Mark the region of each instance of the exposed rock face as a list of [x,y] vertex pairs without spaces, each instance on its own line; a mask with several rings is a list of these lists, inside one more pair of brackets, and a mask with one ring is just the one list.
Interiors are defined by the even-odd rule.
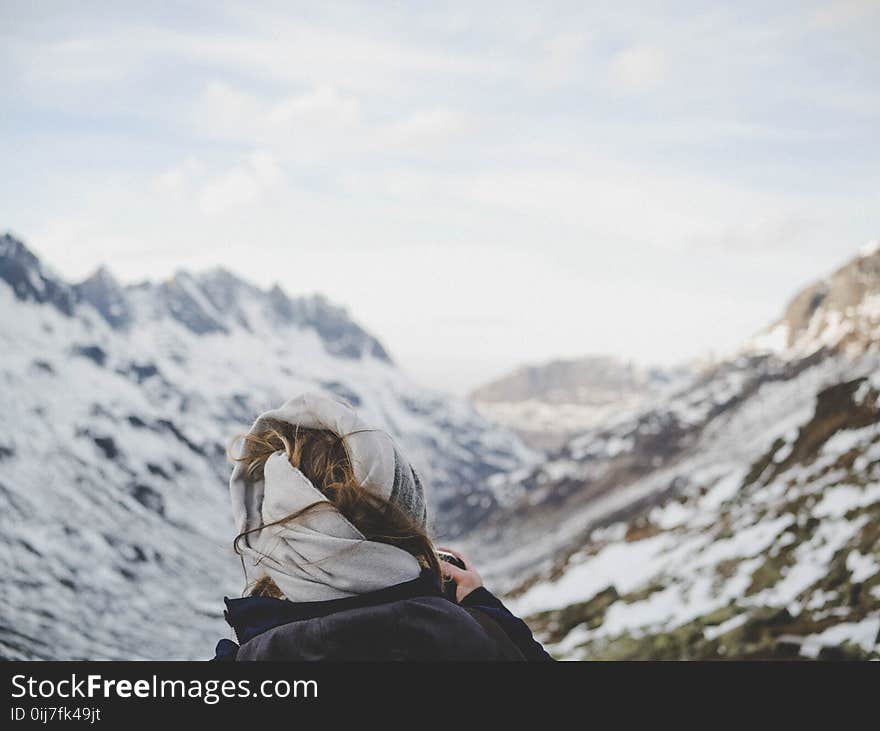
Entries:
[[120,329],[130,325],[132,315],[131,308],[122,287],[108,270],[102,267],[88,278],[73,287],[81,300],[90,303],[113,328]]
[[780,319],[756,337],[748,346],[752,350],[774,352],[788,357],[808,354],[822,347],[843,349],[856,354],[870,348],[880,338],[880,245],[873,243],[863,248],[859,255],[827,277],[805,288],[794,297]]
[[71,316],[77,298],[74,290],[68,285],[55,278],[41,263],[35,255],[21,242],[9,234],[4,234],[0,239],[0,278],[10,286],[18,299],[40,303],[50,303],[65,315]]

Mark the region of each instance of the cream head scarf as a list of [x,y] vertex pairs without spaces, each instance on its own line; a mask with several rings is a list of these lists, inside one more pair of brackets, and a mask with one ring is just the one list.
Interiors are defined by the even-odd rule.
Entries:
[[[416,558],[401,548],[368,540],[344,516],[330,507],[326,497],[297,469],[292,466],[284,452],[277,452],[266,460],[261,481],[247,481],[244,463],[237,462],[229,479],[234,520],[239,533],[258,529],[242,538],[239,544],[249,582],[264,573],[270,576],[285,596],[295,602],[327,600],[363,594],[417,578],[421,569]],[[286,422],[297,427],[328,430],[342,437],[356,479],[363,489],[368,490],[398,506],[423,527],[427,518],[424,492],[418,475],[387,434],[365,424],[349,406],[319,394],[305,394],[259,416],[249,432],[254,433],[270,428],[272,421]],[[267,525],[322,500],[328,507],[309,511],[291,522],[273,526]]]

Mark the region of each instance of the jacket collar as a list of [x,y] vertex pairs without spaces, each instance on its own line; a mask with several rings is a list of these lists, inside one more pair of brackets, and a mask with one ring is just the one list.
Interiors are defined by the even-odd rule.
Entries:
[[234,630],[239,643],[243,644],[259,634],[287,623],[326,616],[335,612],[376,605],[422,596],[443,596],[436,573],[425,568],[416,579],[362,595],[331,600],[295,603],[288,600],[268,597],[247,597],[236,599],[223,598],[227,608],[223,615],[227,622]]

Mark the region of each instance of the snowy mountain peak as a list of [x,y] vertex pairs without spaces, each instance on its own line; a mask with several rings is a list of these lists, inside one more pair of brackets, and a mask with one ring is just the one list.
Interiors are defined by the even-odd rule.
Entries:
[[130,324],[132,314],[130,306],[122,286],[106,267],[101,266],[89,277],[74,287],[81,301],[91,304],[108,323],[114,328],[122,328]]
[[825,348],[857,354],[876,348],[880,334],[880,242],[875,241],[863,246],[858,255],[827,277],[804,288],[791,300],[782,317],[747,343],[745,350],[754,353],[772,353],[788,358],[805,356]]
[[8,283],[18,299],[52,304],[65,315],[72,316],[76,301],[76,294],[71,287],[62,281],[42,265],[38,257],[21,241],[7,232],[0,239],[0,278]]
[[224,322],[223,315],[205,294],[198,281],[193,275],[187,272],[177,272],[172,278],[159,284],[157,289],[160,300],[169,314],[176,320],[197,335],[212,333],[227,333],[228,329]]
[[363,356],[370,356],[386,362],[391,362],[391,358],[381,343],[353,321],[345,308],[331,303],[322,295],[316,294],[309,297],[304,297],[299,300],[299,314],[301,325],[315,329],[335,355],[350,358],[359,358]]
[[220,266],[203,272],[178,271],[168,279],[157,283],[148,281],[135,285],[121,285],[107,268],[101,267],[81,283],[70,285],[49,271],[35,254],[21,241],[10,234],[5,234],[0,240],[0,278],[7,282],[18,299],[52,304],[66,315],[72,316],[79,306],[92,307],[114,329],[128,329],[145,319],[171,319],[195,335],[227,334],[240,330],[250,332],[289,327],[315,331],[329,354],[349,359],[374,358],[390,364],[391,360],[383,345],[353,320],[345,308],[335,305],[319,294],[291,297],[277,284],[265,291]]

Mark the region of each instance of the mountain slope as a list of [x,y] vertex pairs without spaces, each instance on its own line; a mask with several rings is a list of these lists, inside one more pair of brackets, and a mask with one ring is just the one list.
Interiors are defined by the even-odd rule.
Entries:
[[[612,658],[757,657],[880,657],[880,364],[874,300],[880,288],[880,252],[867,250],[830,277],[797,296],[781,320],[794,336],[770,347],[764,333],[733,357],[704,372],[656,402],[616,416],[569,441],[548,462],[498,487],[507,502],[481,531],[478,550],[494,559],[487,574],[507,589],[514,609],[525,615],[559,656]],[[814,302],[804,317],[802,302]]]
[[474,525],[494,508],[496,497],[486,483],[493,474],[521,466],[533,456],[514,436],[487,423],[467,404],[418,388],[397,369],[380,342],[322,297],[289,298],[278,286],[266,292],[222,270],[196,274],[181,272],[167,282],[122,286],[104,269],[75,286],[54,275],[19,240],[0,237],[0,351],[0,467],[0,555],[5,567],[0,578],[5,607],[0,625],[0,655],[5,657],[194,658],[210,656],[215,640],[228,633],[221,617],[223,595],[237,596],[241,589],[241,568],[231,551],[232,527],[228,510],[226,444],[261,412],[306,389],[339,395],[397,438],[425,477],[437,532],[448,537]]

